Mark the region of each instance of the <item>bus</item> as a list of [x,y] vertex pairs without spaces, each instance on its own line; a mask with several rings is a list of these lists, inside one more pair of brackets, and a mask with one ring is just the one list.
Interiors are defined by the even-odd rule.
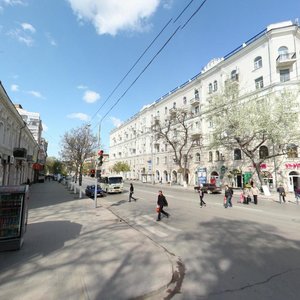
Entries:
[[123,177],[121,176],[101,176],[101,177],[99,180],[100,186],[103,191],[107,193],[122,193],[124,188]]

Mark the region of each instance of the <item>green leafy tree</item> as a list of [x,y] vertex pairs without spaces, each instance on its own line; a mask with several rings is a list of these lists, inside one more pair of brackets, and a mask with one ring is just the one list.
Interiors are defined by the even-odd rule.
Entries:
[[[211,138],[210,148],[217,148],[222,147],[229,150],[240,149],[251,162],[254,167],[260,182],[262,184],[261,172],[260,167],[263,162],[271,158],[284,155],[291,149],[291,145],[298,139],[297,131],[298,117],[298,108],[297,93],[287,90],[261,94],[254,96],[249,95],[241,97],[238,94],[238,87],[234,84],[228,84],[225,89],[224,92],[210,98],[206,110],[207,119],[213,122],[213,134]],[[259,152],[263,145],[267,147],[273,151]]]
[[127,164],[129,163],[123,162],[118,162],[114,164],[112,168],[113,172],[114,172],[118,174],[122,172],[129,172],[131,170],[129,165]]

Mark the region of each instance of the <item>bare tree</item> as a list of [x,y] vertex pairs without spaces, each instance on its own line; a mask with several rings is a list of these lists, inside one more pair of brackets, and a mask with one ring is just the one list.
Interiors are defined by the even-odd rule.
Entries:
[[[262,182],[260,166],[264,161],[274,157],[283,155],[291,150],[291,145],[298,139],[296,127],[299,113],[298,108],[297,95],[296,91],[276,91],[255,96],[247,95],[239,98],[237,85],[233,84],[228,84],[223,92],[209,99],[209,103],[207,107],[207,118],[213,122],[213,138],[210,147],[212,148],[223,147],[229,150],[240,149],[252,163],[261,184]],[[268,151],[267,148],[272,148],[272,152]]]
[[187,185],[187,180],[186,176],[188,169],[189,155],[193,147],[198,146],[200,147],[200,130],[198,134],[194,135],[191,134],[192,122],[191,123],[192,116],[184,109],[177,109],[173,108],[170,113],[169,117],[165,119],[165,122],[163,123],[157,118],[154,123],[152,127],[152,131],[154,135],[154,141],[161,141],[171,146],[174,157],[173,156],[174,161],[179,167],[178,171],[183,174],[183,180]]
[[95,150],[97,139],[93,134],[89,126],[87,124],[82,126],[75,129],[71,129],[70,131],[65,133],[62,139],[61,144],[61,150],[60,154],[63,160],[67,161],[72,162],[75,167],[75,178],[77,179],[79,173],[79,185],[81,185],[82,181],[83,163],[88,157],[92,156]]

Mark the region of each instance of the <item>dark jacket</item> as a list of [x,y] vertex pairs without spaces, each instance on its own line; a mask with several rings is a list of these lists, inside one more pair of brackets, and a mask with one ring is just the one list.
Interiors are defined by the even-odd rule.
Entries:
[[161,194],[162,195],[158,195],[157,204],[158,205],[161,207],[166,206],[168,206],[167,200],[166,200],[165,196]]
[[225,189],[225,196],[226,198],[230,196],[231,198],[233,194],[233,191],[229,186],[228,189]]
[[130,186],[130,193],[133,193],[134,192],[134,188],[132,184]]

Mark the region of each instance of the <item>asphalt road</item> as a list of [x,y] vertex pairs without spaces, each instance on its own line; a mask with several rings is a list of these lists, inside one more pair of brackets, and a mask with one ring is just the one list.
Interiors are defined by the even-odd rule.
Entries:
[[[99,198],[102,204],[143,234],[145,238],[159,244],[178,259],[178,292],[172,299],[299,299],[300,289],[298,282],[300,275],[300,236],[299,232],[300,216],[300,207],[293,203],[283,204],[259,197],[259,201],[257,206],[252,203],[248,206],[236,202],[240,197],[236,192],[233,199],[233,208],[223,208],[223,195],[205,195],[206,207],[200,209],[198,194],[193,191],[178,187],[144,184],[133,182],[135,189],[134,197],[138,198],[137,202],[128,202],[128,183],[124,193],[109,195],[104,198]],[[162,189],[169,203],[167,210],[171,215],[169,219],[163,218],[161,222],[156,222],[156,214],[155,209],[158,189]]]

